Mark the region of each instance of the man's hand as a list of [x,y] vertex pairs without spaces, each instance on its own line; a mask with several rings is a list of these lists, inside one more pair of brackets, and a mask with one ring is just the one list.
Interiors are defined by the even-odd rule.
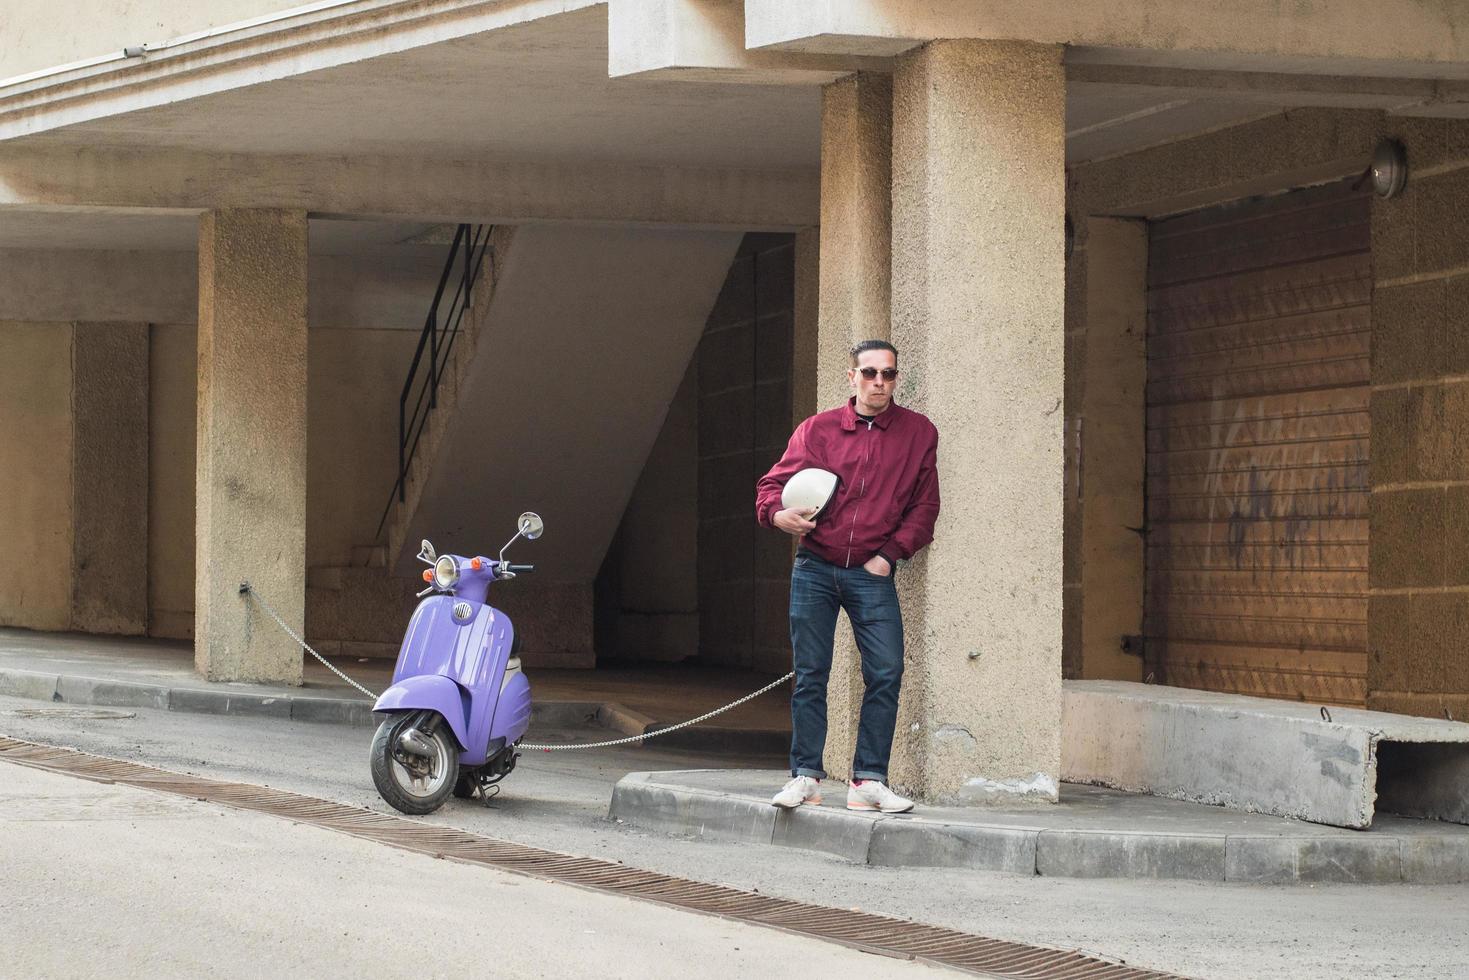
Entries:
[[875,555],[865,563],[863,567],[866,571],[873,575],[881,577],[888,577],[891,572],[891,567],[888,561],[880,555]]
[[776,512],[771,519],[773,525],[784,532],[798,537],[803,536],[815,528],[815,524],[808,518],[816,512],[816,508],[788,508]]

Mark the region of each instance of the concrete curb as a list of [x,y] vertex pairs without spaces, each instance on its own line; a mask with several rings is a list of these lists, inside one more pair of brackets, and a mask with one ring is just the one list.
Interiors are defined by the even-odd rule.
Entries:
[[1002,822],[944,823],[916,817],[856,813],[829,807],[803,807],[787,811],[749,797],[678,785],[667,773],[631,773],[615,785],[608,817],[646,829],[679,835],[785,846],[830,853],[856,863],[887,867],[943,867],[1074,878],[1164,879],[1272,884],[1346,883],[1359,884],[1439,884],[1469,882],[1469,836],[1397,836],[1369,830],[1338,838],[1044,828]]
[[[380,722],[365,699],[288,695],[262,695],[224,685],[214,688],[173,687],[0,667],[0,695],[70,704],[115,707],[138,707],[206,714],[279,718],[304,722],[373,727]],[[649,734],[664,726],[651,718],[615,702],[533,701],[532,725],[561,728],[597,725],[628,736]],[[788,746],[789,734],[769,731],[714,728],[682,730],[658,740],[659,745],[688,749],[783,753]]]

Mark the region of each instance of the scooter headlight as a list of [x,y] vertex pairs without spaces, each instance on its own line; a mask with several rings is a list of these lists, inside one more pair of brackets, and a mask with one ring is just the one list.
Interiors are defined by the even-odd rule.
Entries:
[[449,555],[438,558],[434,566],[434,584],[438,589],[446,591],[452,589],[460,577],[460,572],[456,561]]

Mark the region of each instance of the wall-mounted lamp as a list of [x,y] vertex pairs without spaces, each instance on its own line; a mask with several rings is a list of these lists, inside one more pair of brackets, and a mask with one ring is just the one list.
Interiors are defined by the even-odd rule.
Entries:
[[1401,142],[1389,138],[1381,141],[1375,149],[1370,167],[1370,174],[1374,191],[1380,197],[1386,199],[1392,198],[1402,191],[1406,183],[1408,172],[1406,150]]

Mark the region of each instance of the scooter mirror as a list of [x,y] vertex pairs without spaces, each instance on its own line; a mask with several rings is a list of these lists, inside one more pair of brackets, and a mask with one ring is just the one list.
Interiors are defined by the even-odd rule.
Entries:
[[435,550],[430,541],[426,539],[422,539],[420,552],[418,557],[422,560],[432,564],[436,563],[437,558]]
[[525,512],[518,518],[518,525],[521,535],[529,540],[535,540],[543,534],[544,524],[540,516],[533,512]]

